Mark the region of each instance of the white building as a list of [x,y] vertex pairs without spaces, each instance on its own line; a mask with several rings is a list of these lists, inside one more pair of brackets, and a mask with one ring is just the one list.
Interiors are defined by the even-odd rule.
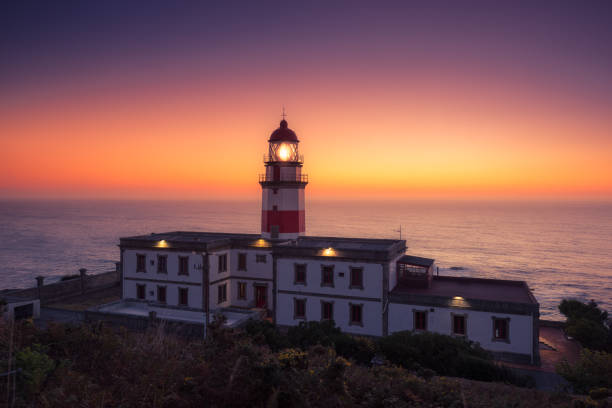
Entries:
[[124,300],[147,302],[152,305],[209,313],[221,308],[265,309],[279,326],[292,326],[304,321],[333,320],[344,332],[372,336],[382,336],[403,330],[430,331],[461,337],[477,342],[503,359],[539,364],[538,331],[539,306],[525,282],[434,276],[434,260],[405,255],[405,240],[322,237],[305,236],[304,190],[309,180],[301,171],[303,160],[299,154],[297,137],[284,120],[269,140],[269,152],[265,157],[266,173],[259,176],[262,189],[262,235],[197,232],[173,232],[121,238],[122,291]]

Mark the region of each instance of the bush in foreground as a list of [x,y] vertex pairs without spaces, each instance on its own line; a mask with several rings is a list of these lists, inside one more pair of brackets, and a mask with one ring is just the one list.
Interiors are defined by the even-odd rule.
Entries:
[[602,388],[612,390],[612,354],[609,353],[584,349],[581,353],[579,361],[572,365],[566,361],[559,363],[556,368],[558,373],[566,379],[572,386],[575,392],[583,394],[587,394],[592,390]]
[[[569,407],[573,403],[570,395],[559,396],[505,385],[435,377],[427,381],[400,367],[381,366],[371,368],[353,363],[337,355],[333,348],[318,345],[303,349],[287,349],[274,353],[267,346],[255,344],[247,333],[213,326],[207,341],[188,341],[164,334],[163,328],[142,333],[115,331],[102,327],[52,325],[48,330],[41,331],[29,326],[18,326],[13,336],[6,326],[0,325],[0,362],[8,353],[10,343],[16,352],[30,354],[29,363],[19,362],[22,373],[17,384],[16,407],[94,406],[99,407],[281,407],[491,407]],[[37,392],[24,388],[24,377],[35,372],[42,374]],[[4,380],[0,385],[0,395],[13,397],[6,392]]]
[[591,349],[612,351],[612,333],[605,323],[608,317],[608,313],[598,308],[596,303],[593,300],[586,304],[576,300],[563,299],[558,307],[560,312],[567,318],[565,330],[568,335],[574,338],[584,346]]

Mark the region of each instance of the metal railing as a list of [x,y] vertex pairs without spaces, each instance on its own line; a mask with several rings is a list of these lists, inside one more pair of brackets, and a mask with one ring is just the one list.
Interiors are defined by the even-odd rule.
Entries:
[[274,156],[267,154],[263,154],[263,159],[264,163],[279,162],[285,162],[298,163],[303,164],[304,162],[304,156],[302,155],[297,155],[297,157],[292,157],[292,160],[288,160],[282,161],[284,160],[277,160]]
[[309,179],[307,174],[298,175],[294,176],[286,176],[280,175],[280,177],[276,178],[273,175],[259,174],[259,183],[268,182],[280,182],[303,183],[308,183]]

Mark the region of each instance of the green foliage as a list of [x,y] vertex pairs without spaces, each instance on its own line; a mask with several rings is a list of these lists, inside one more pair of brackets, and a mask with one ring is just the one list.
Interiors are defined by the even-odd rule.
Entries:
[[574,364],[571,364],[565,360],[558,364],[556,368],[557,373],[566,379],[572,386],[575,392],[585,394],[595,388],[605,388],[612,389],[612,354],[609,353],[584,349],[581,353],[579,361]]
[[311,321],[307,322],[300,322],[299,325],[289,328],[287,335],[288,335],[289,343],[295,347],[307,348],[314,345],[332,346],[335,340],[333,339],[343,334],[337,326],[336,328],[334,321],[322,321],[324,322]]
[[380,339],[378,343],[381,350],[388,360],[394,363],[417,372],[427,369],[435,371],[438,375],[453,376],[485,381],[498,381],[511,383],[523,386],[532,385],[530,379],[516,375],[510,370],[504,367],[496,365],[492,360],[489,353],[474,343],[461,338],[457,338],[430,332],[416,333],[409,331],[401,331]]
[[263,320],[255,320],[249,319],[243,328],[249,336],[258,344],[267,344],[273,351],[277,351],[286,348],[290,347],[289,341],[287,337],[279,332],[273,323]]
[[604,350],[608,345],[608,339],[609,335],[608,330],[603,324],[591,320],[583,319],[568,319],[565,331],[570,336],[576,339],[585,347],[597,350]]
[[[247,333],[212,324],[209,339],[193,341],[166,335],[162,327],[143,333],[131,333],[124,330],[111,330],[104,327],[51,325],[48,330],[41,331],[31,326],[18,325],[14,334],[15,348],[21,352],[20,362],[31,373],[38,373],[38,393],[21,389],[16,399],[16,407],[36,406],[155,407],[245,407],[458,407],[466,405],[473,407],[559,407],[572,405],[572,398],[554,399],[548,394],[494,383],[484,383],[430,376],[427,381],[400,367],[382,366],[372,367],[356,364],[336,354],[334,348],[318,345],[305,348],[294,348],[273,352],[265,345],[257,344]],[[0,356],[6,354],[10,332],[0,324]],[[1,382],[0,395],[5,391]],[[53,370],[53,360],[58,362]]]
[[32,347],[27,347],[21,350],[16,353],[16,366],[21,370],[20,375],[27,393],[39,393],[48,376],[55,367],[55,362],[44,352],[43,347],[39,344],[33,344]]
[[559,306],[560,312],[567,317],[566,328],[566,333],[577,340],[585,347],[597,350],[605,350],[612,351],[612,331],[604,324],[608,317],[608,313],[598,308],[596,303],[593,300],[586,304],[576,300],[570,300],[564,299]]
[[564,299],[558,307],[561,313],[569,319],[586,319],[592,321],[601,323],[605,322],[608,316],[607,312],[602,310],[597,307],[597,303],[591,300],[590,302],[586,304],[576,300]]

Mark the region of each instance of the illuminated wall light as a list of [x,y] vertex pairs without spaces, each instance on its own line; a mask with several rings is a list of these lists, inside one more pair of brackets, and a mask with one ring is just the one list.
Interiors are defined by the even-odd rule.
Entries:
[[168,246],[168,244],[166,240],[159,240],[155,246],[159,248],[167,248]]
[[455,296],[454,295],[453,300],[464,300],[464,298],[460,296]]
[[336,251],[332,248],[330,247],[328,248],[323,250],[323,255],[326,256],[334,256],[336,255]]
[[268,242],[266,240],[262,239],[259,239],[255,241],[254,246],[259,247],[268,247],[270,246]]

